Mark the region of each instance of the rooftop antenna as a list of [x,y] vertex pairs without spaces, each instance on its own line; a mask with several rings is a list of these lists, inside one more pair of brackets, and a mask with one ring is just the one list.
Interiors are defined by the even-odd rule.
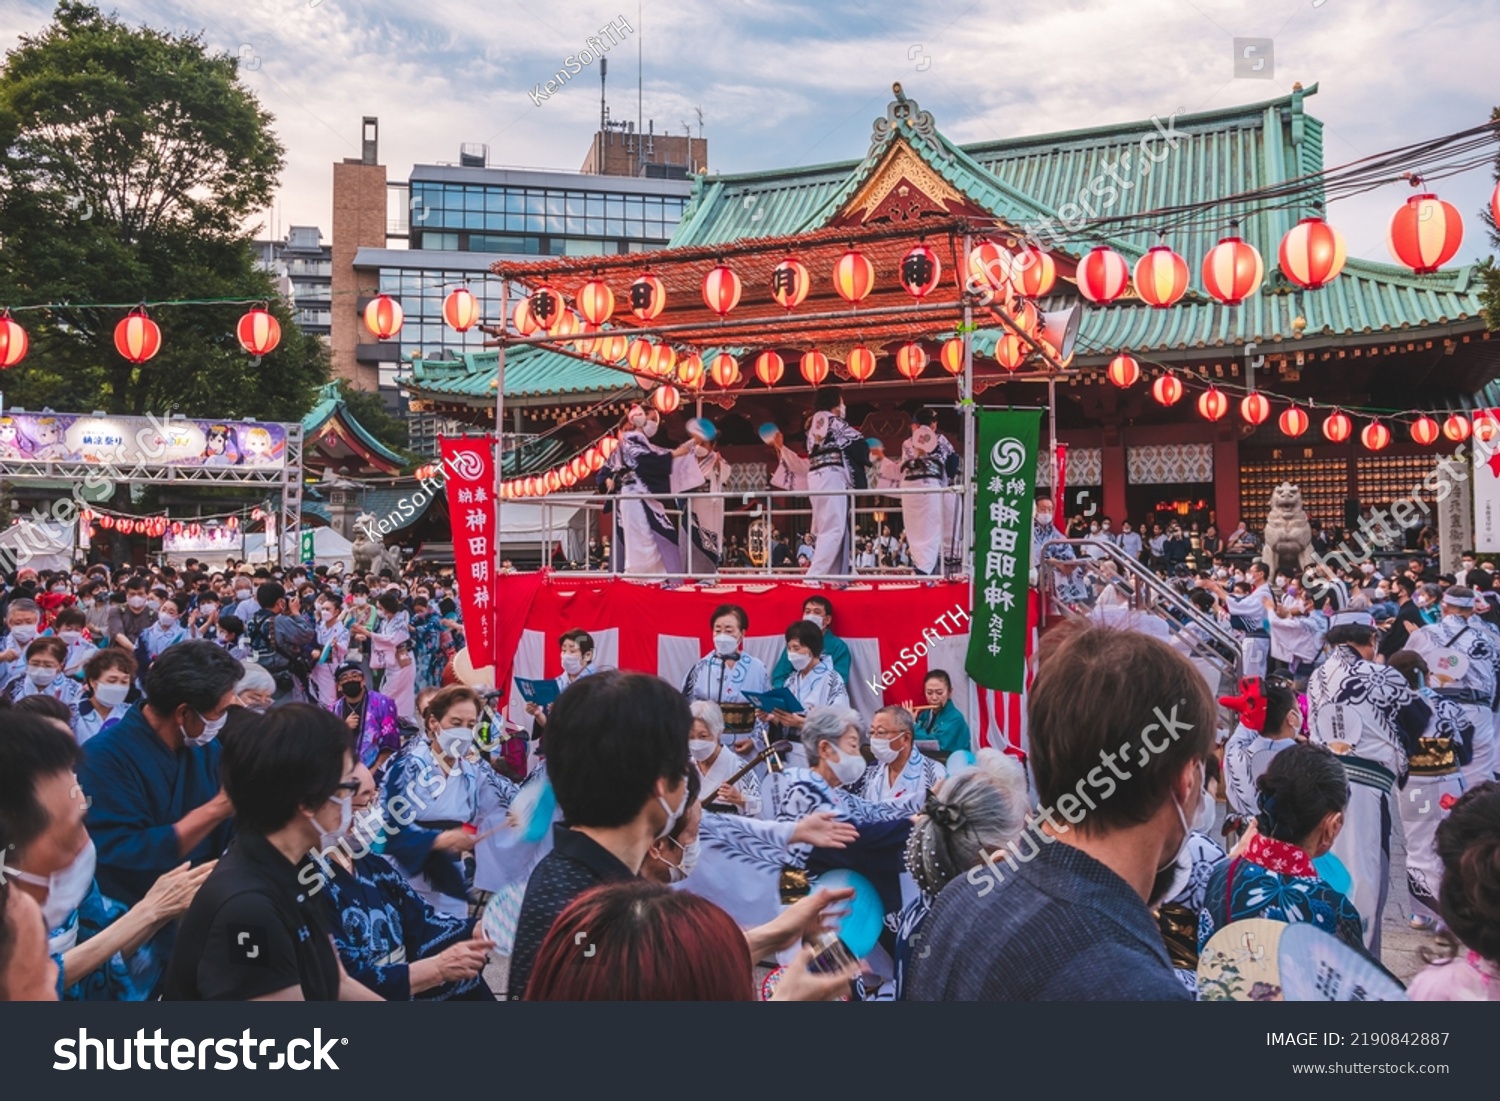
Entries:
[[703,136],[704,114],[701,106],[695,108],[698,127],[698,136],[701,141]]
[[[637,134],[641,134],[643,119],[643,34],[642,16],[643,4],[638,1],[638,23],[637,27],[638,47],[638,101]],[[644,160],[644,147],[638,136],[637,145],[637,174],[639,177]]]

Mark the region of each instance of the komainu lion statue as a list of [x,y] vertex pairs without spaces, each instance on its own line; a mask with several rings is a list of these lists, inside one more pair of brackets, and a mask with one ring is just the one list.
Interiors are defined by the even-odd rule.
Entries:
[[1273,576],[1277,570],[1284,570],[1294,576],[1300,577],[1304,568],[1313,562],[1314,554],[1311,548],[1312,534],[1308,518],[1303,506],[1300,488],[1288,482],[1283,482],[1272,492],[1264,534],[1265,544],[1261,558]]
[[394,576],[399,576],[402,568],[400,549],[396,547],[387,547],[382,542],[371,540],[367,534],[377,519],[371,514],[365,512],[354,521],[356,533],[351,546],[351,556],[356,571],[378,574],[382,569],[389,568]]

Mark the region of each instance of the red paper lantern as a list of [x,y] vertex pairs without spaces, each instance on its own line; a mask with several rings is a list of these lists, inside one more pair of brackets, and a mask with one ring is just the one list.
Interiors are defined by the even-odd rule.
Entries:
[[715,384],[723,388],[728,388],[738,383],[740,379],[740,373],[738,364],[735,358],[728,353],[720,353],[713,358],[710,374]]
[[1454,412],[1445,420],[1442,430],[1445,437],[1452,442],[1459,443],[1468,439],[1471,433],[1471,424],[1465,416]]
[[674,373],[677,358],[675,349],[669,345],[657,345],[653,353],[650,370],[655,377],[662,379],[670,378]]
[[475,295],[466,287],[457,287],[445,297],[442,311],[445,322],[458,333],[466,332],[480,320],[481,308]]
[[588,466],[591,472],[596,472],[601,469],[605,461],[605,456],[597,446],[590,449],[586,454]]
[[1497,183],[1495,188],[1492,192],[1490,203],[1490,207],[1493,223],[1500,228],[1500,183]]
[[1003,292],[1014,289],[1012,278],[1014,267],[1014,259],[1011,253],[993,241],[986,240],[971,248],[968,259],[970,275],[994,291]]
[[607,436],[602,439],[598,445],[603,456],[607,459],[616,451],[619,445],[619,439],[614,436]]
[[1056,264],[1048,252],[1024,246],[1014,254],[1011,264],[1011,282],[1017,294],[1029,298],[1037,298],[1048,294],[1055,284]]
[[24,328],[12,319],[8,310],[0,318],[0,369],[7,369],[16,365],[24,359],[29,346],[28,336]]
[[570,309],[564,308],[555,318],[551,328],[547,331],[547,335],[560,342],[580,331],[580,320]]
[[400,331],[404,323],[404,312],[399,302],[387,294],[382,293],[371,299],[366,305],[363,316],[364,324],[369,332],[381,340],[388,339]]
[[918,243],[902,259],[899,270],[899,280],[908,293],[920,300],[938,286],[941,276],[941,262],[937,253],[924,243]]
[[1436,420],[1424,414],[1418,417],[1410,427],[1410,434],[1413,440],[1422,446],[1429,446],[1437,440],[1441,430]]
[[159,326],[146,315],[144,307],[138,307],[116,325],[114,333],[115,346],[121,355],[130,362],[137,365],[145,362],[159,352],[161,341]]
[[552,336],[563,314],[571,313],[566,309],[562,296],[550,286],[540,286],[529,297],[529,312],[538,329]]
[[563,488],[570,488],[577,482],[578,478],[570,463],[558,469],[558,473],[561,484]]
[[1199,397],[1198,404],[1199,413],[1210,421],[1218,421],[1227,413],[1229,403],[1227,398],[1217,387],[1212,387]]
[[1322,430],[1326,438],[1335,443],[1346,442],[1352,433],[1352,421],[1346,414],[1336,411],[1328,416],[1323,422]]
[[[180,522],[173,522],[170,526],[171,530],[174,535],[181,535],[184,529],[184,525]],[[258,519],[262,517],[254,517]],[[258,512],[261,510],[255,510]]]
[[101,529],[108,530],[113,529],[114,525],[114,519],[110,516],[106,515],[99,518],[98,523]]
[[546,492],[551,493],[559,491],[562,487],[562,480],[560,472],[556,469],[548,471],[546,478]]
[[1429,193],[1412,196],[1393,216],[1388,231],[1388,248],[1397,261],[1413,269],[1416,274],[1431,274],[1455,255],[1461,245],[1463,233],[1462,218],[1455,207]]
[[1008,371],[1014,371],[1021,367],[1030,353],[1030,346],[1019,336],[1008,331],[998,339],[995,351],[995,357],[1000,366]]
[[774,386],[783,376],[785,364],[783,359],[776,352],[767,350],[761,353],[756,357],[754,368],[757,378],[766,386]]
[[1264,265],[1259,253],[1254,247],[1233,234],[1225,237],[1205,255],[1202,268],[1202,277],[1205,290],[1224,305],[1233,306],[1240,304],[1245,298],[1257,292],[1264,277]]
[[1127,354],[1122,353],[1112,360],[1107,369],[1107,376],[1110,382],[1121,389],[1126,389],[1134,385],[1140,377],[1140,370],[1138,362],[1132,357]]
[[1095,248],[1079,262],[1076,273],[1076,283],[1081,294],[1091,302],[1103,304],[1116,300],[1125,292],[1129,278],[1129,270],[1124,259],[1112,249],[1100,246]]
[[952,375],[957,376],[963,372],[964,352],[963,340],[957,336],[945,342],[941,347],[939,359],[943,367]]
[[1189,282],[1189,270],[1186,261],[1166,245],[1158,245],[1148,250],[1137,263],[1134,270],[1134,281],[1137,293],[1147,304],[1159,308],[1169,308],[1185,295]]
[[1039,312],[1034,304],[1027,300],[1022,300],[1016,303],[1011,315],[1013,327],[1015,331],[1035,338],[1038,334]]
[[1391,441],[1391,432],[1381,421],[1376,420],[1365,426],[1361,432],[1361,441],[1368,450],[1376,451],[1383,450]]
[[1341,234],[1319,217],[1308,217],[1303,219],[1284,235],[1278,250],[1279,265],[1286,278],[1297,286],[1310,290],[1316,290],[1331,282],[1341,272],[1346,260],[1346,248]]
[[827,379],[831,365],[826,355],[815,349],[803,354],[800,359],[800,369],[803,377],[810,385],[817,386]]
[[1293,405],[1281,414],[1278,421],[1279,428],[1284,435],[1293,438],[1301,436],[1307,429],[1309,425],[1309,418],[1306,412],[1300,407]]
[[1271,409],[1269,400],[1259,393],[1250,393],[1240,401],[1240,411],[1244,420],[1251,425],[1258,426],[1265,422],[1269,417]]
[[811,276],[806,266],[797,258],[788,257],[776,265],[771,274],[771,295],[778,304],[789,310],[799,305],[806,299],[811,287]]
[[627,361],[632,370],[643,373],[649,371],[654,360],[655,352],[655,346],[648,340],[644,338],[638,338],[629,342],[627,353]]
[[660,279],[653,275],[647,274],[636,279],[629,288],[631,308],[636,317],[643,321],[650,321],[659,315],[665,306],[666,294],[664,285]]
[[735,272],[725,265],[719,264],[708,272],[703,281],[702,292],[705,304],[722,319],[733,310],[740,300],[742,288],[741,281]]
[[614,309],[614,294],[606,283],[598,279],[592,279],[581,286],[575,296],[575,303],[579,313],[589,324],[597,326],[602,325],[612,317]]
[[537,321],[531,314],[530,299],[523,296],[518,302],[513,312],[513,321],[518,334],[524,337],[533,335],[539,328]]
[[1487,410],[1476,413],[1472,420],[1473,437],[1481,443],[1488,443],[1500,434],[1500,422],[1496,418],[1493,412]]
[[693,353],[682,360],[677,366],[677,378],[682,385],[690,389],[698,389],[704,380],[705,372],[704,364],[700,355]]
[[614,333],[610,335],[600,337],[596,344],[596,351],[599,358],[607,362],[618,362],[626,356],[630,339],[620,333]]
[[[230,516],[227,521],[227,527],[231,530],[238,530],[240,523],[238,516]],[[160,524],[164,529],[167,523],[163,520]]]
[[874,288],[875,269],[869,259],[861,252],[850,247],[835,263],[832,278],[836,292],[849,303],[856,304],[868,296]]
[[252,356],[264,356],[276,348],[281,338],[281,328],[276,318],[266,310],[257,308],[249,311],[242,316],[237,325],[236,335],[241,346]]
[[1183,387],[1181,382],[1168,373],[1159,377],[1153,382],[1151,389],[1152,397],[1160,404],[1164,406],[1172,406],[1182,397]]
[[846,362],[846,367],[851,377],[858,382],[863,383],[873,376],[876,368],[876,356],[867,346],[859,345],[850,350]]
[[594,327],[585,322],[580,321],[579,337],[572,341],[573,349],[582,355],[591,356],[596,351],[600,342],[603,338],[599,337]]
[[669,385],[664,385],[654,391],[651,398],[653,406],[662,414],[671,414],[679,408],[681,401],[680,394],[676,387]]
[[928,362],[928,355],[921,345],[914,342],[908,342],[900,347],[896,354],[896,362],[899,373],[913,381],[922,374]]

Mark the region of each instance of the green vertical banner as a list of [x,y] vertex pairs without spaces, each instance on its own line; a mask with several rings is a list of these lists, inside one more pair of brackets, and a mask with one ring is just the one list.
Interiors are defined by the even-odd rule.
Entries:
[[977,433],[974,598],[966,672],[978,685],[998,691],[1019,692],[1024,691],[1028,620],[1029,584],[1033,510],[1040,436],[1040,411],[980,411],[976,413]]
[[315,559],[315,536],[314,529],[309,528],[303,530],[300,534],[300,543],[299,562],[310,563]]

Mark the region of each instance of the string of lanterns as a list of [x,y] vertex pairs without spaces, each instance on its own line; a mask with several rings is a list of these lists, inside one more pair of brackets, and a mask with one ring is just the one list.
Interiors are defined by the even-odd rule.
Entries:
[[539,497],[574,486],[600,470],[619,445],[618,438],[606,435],[566,462],[546,472],[502,481],[500,487],[501,497],[506,500]]
[[[240,514],[234,513],[208,517],[199,517],[193,520],[174,520],[165,515],[141,516],[90,508],[80,511],[80,519],[85,524],[94,525],[105,531],[113,530],[125,535],[138,534],[153,538],[161,538],[169,532],[175,535],[187,534],[196,537],[205,530],[220,526],[231,531],[239,530],[242,523]],[[257,506],[249,514],[251,521],[265,519],[266,512]]]
[[[145,305],[138,305],[116,324],[113,334],[115,348],[124,359],[135,365],[143,364],[158,354],[162,345],[161,327],[149,316]],[[281,325],[267,308],[267,303],[263,302],[242,315],[236,326],[236,339],[248,354],[255,356],[265,356],[277,347],[281,338]],[[29,350],[28,332],[13,318],[11,309],[5,309],[0,315],[0,370],[18,366]]]

